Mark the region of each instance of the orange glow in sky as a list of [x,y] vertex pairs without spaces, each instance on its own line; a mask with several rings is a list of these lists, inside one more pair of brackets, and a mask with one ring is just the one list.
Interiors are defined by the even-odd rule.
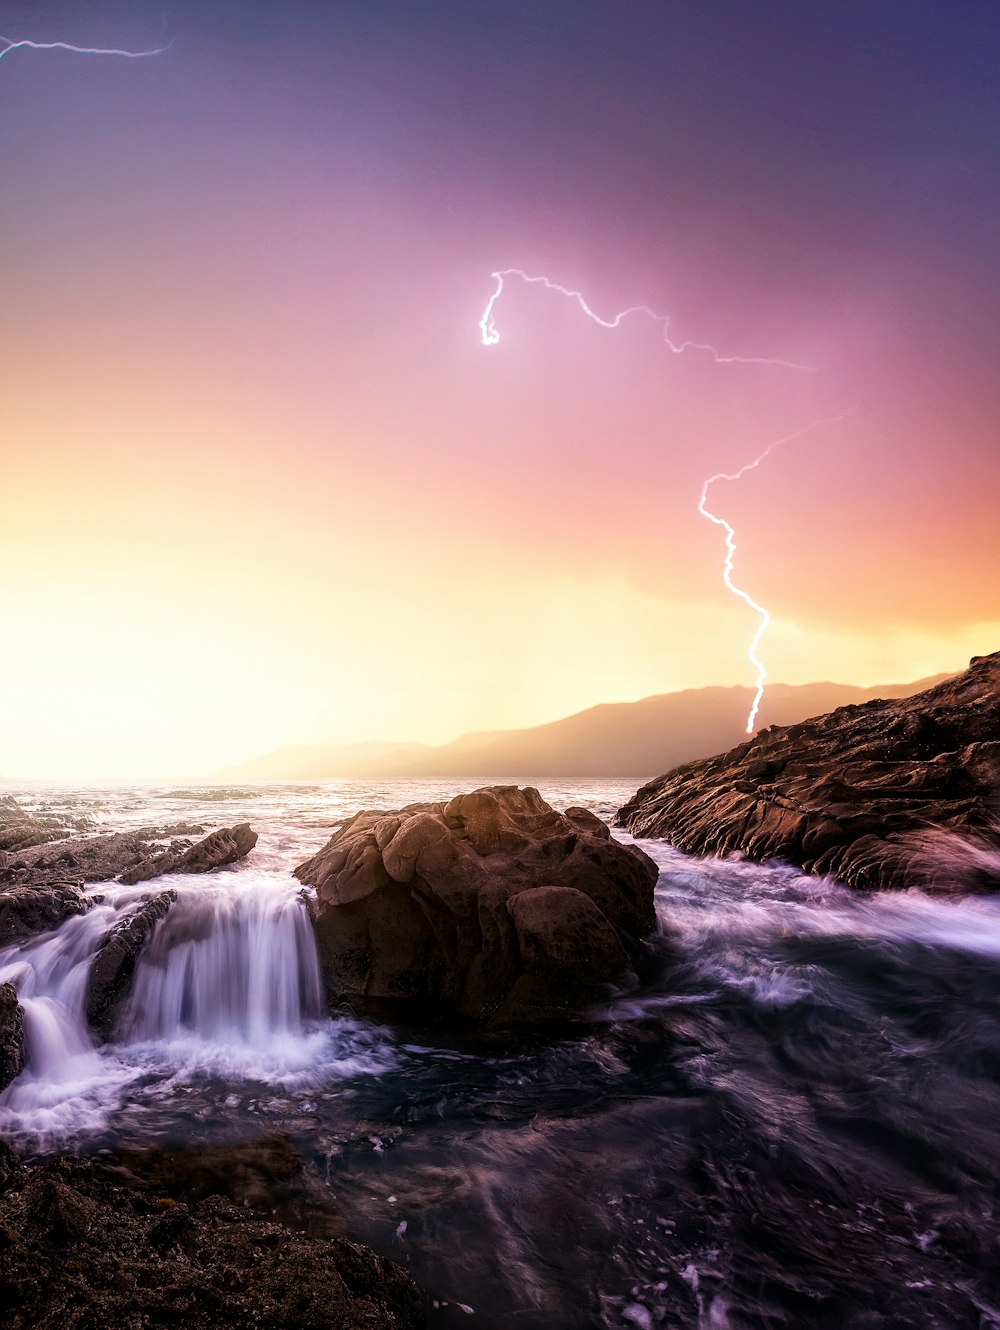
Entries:
[[[591,705],[708,684],[753,684],[746,648],[757,621],[722,585],[723,537],[698,514],[699,487],[819,417],[851,416],[804,436],[711,499],[740,532],[737,579],[773,616],[762,650],[772,680],[902,681],[956,668],[1000,643],[996,579],[997,385],[987,334],[996,306],[996,162],[972,140],[924,143],[906,84],[871,78],[847,50],[815,50],[797,33],[798,76],[755,70],[746,50],[714,47],[694,16],[664,32],[661,7],[641,5],[611,38],[581,18],[560,34],[509,31],[485,13],[475,32],[449,4],[434,21],[401,8],[397,27],[292,5],[297,21],[250,28],[228,3],[185,18],[169,51],[152,62],[88,63],[57,52],[0,62],[0,231],[6,256],[0,329],[0,528],[6,637],[0,674],[0,777],[52,779],[199,777],[280,744],[385,739],[445,741],[464,731],[536,724]],[[549,273],[603,310],[638,304],[671,312],[670,338],[817,368],[815,373],[672,352],[648,320],[607,332],[548,290],[521,282],[503,292],[501,342],[484,348],[478,324],[499,269]],[[883,118],[873,147],[853,111],[811,97],[810,63]],[[27,36],[143,47],[140,6],[125,32],[35,29]],[[692,60],[740,105],[728,115],[663,63]],[[603,98],[584,74],[599,50],[608,61]],[[811,124],[808,153],[793,137]]]

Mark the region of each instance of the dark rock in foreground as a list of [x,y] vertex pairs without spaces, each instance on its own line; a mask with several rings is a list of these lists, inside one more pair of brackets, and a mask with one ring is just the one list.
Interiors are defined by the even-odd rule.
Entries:
[[832,874],[852,886],[868,889],[920,886],[928,889],[997,890],[1000,880],[1000,652],[973,659],[967,671],[910,698],[844,707],[796,726],[772,727],[724,755],[684,765],[646,785],[619,812],[616,823],[638,836],[667,838],[681,849],[698,854],[741,852],[756,860],[783,858],[811,873]]
[[324,849],[296,870],[296,875],[318,892],[313,912],[329,1000],[384,1014],[416,1015],[437,1012],[493,1028],[565,1019],[607,991],[607,986],[629,980],[644,954],[640,939],[654,929],[655,864],[639,850],[614,843],[606,825],[585,809],[553,810],[535,790],[506,786],[481,789],[443,803],[416,805],[394,812],[360,812],[335,833]]
[[104,1039],[110,1039],[119,1007],[129,991],[139,953],[157,921],[163,918],[177,898],[177,891],[169,888],[143,903],[116,924],[102,942],[90,965],[84,1009],[87,1020],[92,1029]]
[[4,983],[0,985],[0,1092],[23,1070],[24,1044],[23,1014],[19,1004],[16,990],[12,984]]
[[[61,1158],[34,1165],[18,1165],[0,1142],[0,1290],[6,1330],[44,1326],[51,1330],[127,1330],[146,1325],[186,1325],[205,1330],[254,1326],[270,1330],[417,1330],[427,1324],[423,1297],[404,1272],[369,1249],[342,1237],[308,1236],[221,1194],[190,1196],[182,1189],[160,1190],[172,1175],[163,1155],[155,1163],[156,1180],[141,1177],[139,1159],[116,1164]],[[249,1147],[235,1147],[215,1167],[235,1177],[247,1172],[240,1162]],[[264,1176],[256,1157],[249,1172]]]

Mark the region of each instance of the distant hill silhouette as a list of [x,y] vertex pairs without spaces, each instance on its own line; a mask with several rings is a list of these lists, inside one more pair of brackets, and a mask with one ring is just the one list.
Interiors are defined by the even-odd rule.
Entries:
[[[743,739],[752,690],[746,687],[706,687],[654,696],[636,702],[599,705],[556,721],[525,729],[467,734],[442,746],[384,742],[343,745],[301,745],[284,747],[218,773],[217,779],[231,781],[293,781],[338,777],[342,778],[652,776],[680,764],[728,750]],[[826,682],[796,686],[769,684],[760,713],[758,730],[772,724],[789,725],[844,705],[880,698],[904,698],[948,677],[943,675],[910,683],[863,688]]]

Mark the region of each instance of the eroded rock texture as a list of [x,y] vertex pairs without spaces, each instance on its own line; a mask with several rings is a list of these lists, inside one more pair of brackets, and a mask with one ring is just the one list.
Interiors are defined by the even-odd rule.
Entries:
[[16,990],[12,984],[4,983],[0,985],[0,1092],[23,1070],[24,1048],[24,1033],[23,1014],[19,1004]]
[[629,980],[644,954],[640,940],[654,928],[655,863],[640,851],[614,842],[606,825],[583,808],[556,813],[534,789],[505,786],[479,789],[444,803],[416,805],[394,812],[361,812],[344,825],[320,852],[298,868],[295,875],[317,890],[313,913],[330,1001],[348,1001],[358,1009],[418,1014],[432,1011],[495,1027],[563,1019],[599,996],[609,985]]
[[699,854],[739,851],[756,860],[783,858],[811,873],[830,873],[858,889],[920,886],[931,889],[996,890],[1000,885],[1000,653],[974,658],[966,672],[910,698],[848,706],[794,726],[771,727],[727,753],[681,766],[644,786],[618,814],[616,823],[638,836],[667,838],[683,850]]
[[134,1330],[139,1326],[256,1327],[267,1330],[415,1330],[426,1325],[425,1301],[407,1274],[366,1247],[323,1231],[329,1224],[287,1225],[273,1218],[273,1180],[267,1166],[268,1143],[214,1151],[215,1169],[229,1179],[252,1175],[261,1196],[231,1198],[232,1186],[189,1188],[184,1183],[184,1166],[171,1169],[169,1156],[160,1152],[147,1172],[139,1155],[120,1162],[58,1158],[24,1166],[0,1143],[0,1320],[10,1330],[44,1327],[83,1330]]
[[245,857],[256,845],[257,835],[248,824],[240,824],[229,828],[221,828],[194,845],[184,849],[169,851],[146,858],[121,873],[120,880],[127,884],[133,884],[170,873],[200,873],[231,864]]
[[119,1008],[130,991],[138,956],[158,920],[162,919],[177,898],[176,890],[169,889],[141,903],[115,925],[102,942],[90,965],[84,1010],[90,1027],[104,1039],[110,1039]]

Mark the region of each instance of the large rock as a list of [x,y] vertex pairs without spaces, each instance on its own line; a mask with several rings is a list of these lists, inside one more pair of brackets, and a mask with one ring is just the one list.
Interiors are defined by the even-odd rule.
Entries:
[[23,1014],[19,1004],[16,990],[12,984],[4,983],[0,985],[0,1092],[23,1070],[24,1060],[24,1037]]
[[383,1013],[437,1012],[493,1027],[563,1019],[630,976],[645,954],[640,940],[654,928],[655,863],[639,850],[615,843],[606,825],[585,809],[553,810],[534,789],[505,786],[480,789],[443,803],[415,805],[393,812],[361,812],[345,824],[319,853],[298,868],[295,875],[317,890],[313,911],[329,1000]]
[[638,836],[668,838],[681,849],[698,854],[741,852],[756,860],[783,858],[811,873],[829,873],[860,889],[915,886],[931,889],[998,890],[1000,878],[1000,653],[973,659],[967,671],[910,698],[848,706],[795,726],[770,728],[723,755],[682,766],[644,786],[618,814],[616,823]]
[[104,1039],[110,1039],[119,1008],[130,990],[138,955],[157,922],[164,917],[177,898],[177,890],[169,889],[143,902],[115,925],[103,940],[91,963],[84,1005],[85,1016],[92,1029]]
[[247,1175],[244,1155],[262,1196],[232,1200],[232,1186],[201,1187],[195,1195],[183,1180],[191,1162],[174,1169],[161,1151],[146,1170],[137,1155],[122,1162],[60,1158],[19,1165],[0,1141],[0,1296],[4,1329],[134,1330],[140,1326],[190,1326],[205,1330],[289,1330],[418,1330],[426,1325],[425,1299],[403,1270],[363,1246],[311,1224],[306,1233],[275,1219],[269,1195],[265,1144],[211,1151],[218,1172],[226,1182]]

